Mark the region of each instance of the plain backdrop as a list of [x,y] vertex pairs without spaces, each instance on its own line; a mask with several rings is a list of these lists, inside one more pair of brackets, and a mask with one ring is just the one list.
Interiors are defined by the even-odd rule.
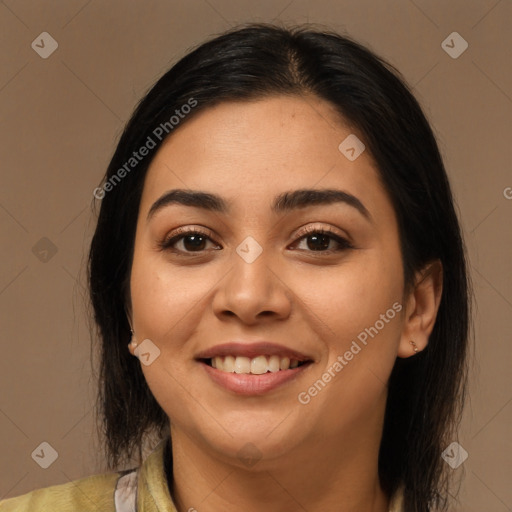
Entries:
[[[89,328],[84,303],[84,262],[94,226],[92,192],[100,181],[124,125],[136,103],[160,75],[190,48],[237,24],[252,21],[295,23],[311,22],[356,38],[396,66],[415,92],[435,130],[460,211],[477,302],[469,398],[459,440],[470,457],[455,471],[461,477],[460,512],[512,510],[511,461],[512,389],[510,385],[512,289],[512,171],[511,121],[512,117],[512,2],[508,0],[372,0],[261,0],[257,2],[228,0],[69,0],[63,1],[5,0],[0,3],[0,166],[1,170],[0,209],[2,260],[0,275],[1,349],[0,369],[0,499],[104,471],[104,466],[95,436],[93,406],[96,387],[91,365]],[[45,470],[33,456],[47,442],[59,457]],[[442,43],[455,47],[449,55]]]

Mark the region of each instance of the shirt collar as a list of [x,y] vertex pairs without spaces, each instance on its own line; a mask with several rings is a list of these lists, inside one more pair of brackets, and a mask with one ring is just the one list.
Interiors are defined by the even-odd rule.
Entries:
[[143,510],[146,512],[178,512],[170,495],[164,464],[166,448],[167,443],[171,440],[166,438],[161,440],[145,460],[140,469],[137,490],[137,510]]

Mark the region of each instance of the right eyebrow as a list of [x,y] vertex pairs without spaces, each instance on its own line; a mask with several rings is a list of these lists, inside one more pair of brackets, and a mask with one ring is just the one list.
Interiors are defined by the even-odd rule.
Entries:
[[179,204],[192,207],[200,208],[225,214],[229,212],[229,207],[224,199],[217,195],[200,191],[193,191],[181,189],[175,189],[167,192],[154,202],[149,211],[147,217],[148,222],[155,213],[163,208],[172,204]]

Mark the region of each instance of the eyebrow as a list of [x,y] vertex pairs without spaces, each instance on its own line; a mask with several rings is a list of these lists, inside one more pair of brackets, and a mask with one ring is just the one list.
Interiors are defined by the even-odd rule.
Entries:
[[[277,195],[271,208],[274,213],[284,213],[307,207],[319,205],[326,205],[336,203],[344,203],[354,208],[368,220],[372,220],[370,213],[361,201],[355,196],[345,191],[334,189],[301,189],[282,193]],[[230,208],[229,203],[218,195],[201,191],[181,189],[175,189],[167,192],[154,202],[149,211],[147,217],[147,222],[160,210],[172,204],[177,204],[225,214],[229,214]]]

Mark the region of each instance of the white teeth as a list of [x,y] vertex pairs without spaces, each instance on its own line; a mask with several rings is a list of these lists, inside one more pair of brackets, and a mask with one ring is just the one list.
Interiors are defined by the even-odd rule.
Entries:
[[252,359],[251,361],[250,368],[250,372],[253,374],[257,374],[257,375],[266,373],[268,369],[268,362],[266,357],[264,356],[259,356],[257,357]]
[[274,373],[281,370],[296,369],[299,365],[299,360],[291,360],[287,357],[280,358],[279,356],[275,355],[268,357],[261,355],[251,359],[244,356],[229,356],[223,357],[217,356],[211,359],[211,366],[218,370],[230,373],[261,375],[268,372]]
[[[223,361],[223,371],[227,372],[231,372],[231,373],[235,371],[235,358],[232,356],[226,356]],[[218,358],[221,359],[222,361],[222,358]]]
[[280,363],[280,368],[281,370],[285,370],[289,369],[290,365],[290,359],[287,357],[283,357],[285,358],[281,358]]
[[234,364],[235,372],[236,373],[243,373],[245,374],[250,373],[251,367],[251,360],[247,357],[243,357],[237,356],[235,360],[235,366]]
[[280,367],[280,360],[279,356],[276,355],[272,355],[269,359],[268,370],[273,373],[279,371]]

